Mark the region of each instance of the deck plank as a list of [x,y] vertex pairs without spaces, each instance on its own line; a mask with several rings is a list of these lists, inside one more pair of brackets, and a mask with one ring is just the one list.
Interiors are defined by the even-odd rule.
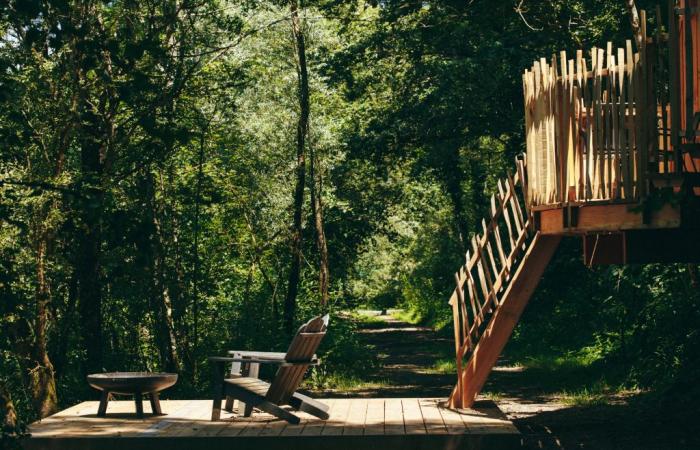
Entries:
[[401,435],[405,434],[404,420],[403,415],[403,409],[401,399],[387,399],[385,402],[385,434],[390,435]]
[[364,431],[364,435],[384,435],[385,413],[385,399],[368,399]]
[[517,429],[494,404],[474,409],[467,409],[457,410],[463,422],[464,426],[468,429],[470,434],[519,434]]
[[414,398],[408,399],[401,399],[403,411],[403,417],[405,425],[405,430],[406,434],[427,434],[426,429],[418,399]]
[[165,448],[196,450],[214,450],[234,448],[241,450],[290,450],[298,448],[321,450],[326,448],[353,449],[369,446],[390,450],[429,448],[479,449],[502,448],[504,440],[517,444],[520,434],[493,403],[483,402],[475,409],[463,410],[444,409],[441,404],[445,399],[400,398],[378,399],[352,398],[322,399],[329,407],[329,419],[324,421],[305,413],[297,413],[302,422],[296,426],[256,410],[251,417],[245,418],[223,411],[220,421],[211,422],[211,400],[162,400],[162,409],[168,415],[156,416],[148,414],[142,419],[135,418],[133,401],[112,401],[106,418],[96,417],[97,402],[85,402],[71,407],[55,415],[30,425],[31,437],[22,442],[27,450],[50,448],[58,450],[84,450],[98,448],[102,450],[120,450],[124,448],[139,450],[161,450]]
[[[351,403],[349,399],[335,399],[329,412],[330,416],[326,423],[321,435],[328,436],[335,436],[343,434],[343,427],[347,421]],[[328,402],[325,399],[324,403]]]
[[343,431],[343,435],[364,435],[364,430],[365,420],[367,412],[367,399],[360,398],[362,399],[356,399],[351,402],[346,424]]
[[447,434],[448,432],[438,408],[438,399],[420,399],[419,403],[421,410],[427,433],[428,434]]
[[[326,425],[326,421],[312,416],[309,419],[301,435],[308,436],[320,436],[323,430]],[[324,401],[329,407],[329,414],[332,414],[333,410],[333,405],[335,404],[335,400],[332,399]]]
[[448,434],[459,434],[469,432],[469,429],[465,425],[459,412],[440,405],[438,409],[442,417],[444,423],[447,429]]

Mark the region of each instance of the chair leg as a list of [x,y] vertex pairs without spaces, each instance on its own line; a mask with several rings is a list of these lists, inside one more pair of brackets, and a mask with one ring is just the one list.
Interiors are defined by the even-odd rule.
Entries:
[[230,396],[226,396],[225,408],[224,409],[229,412],[233,412],[233,410],[234,398]]
[[101,394],[101,396],[97,414],[98,417],[105,417],[110,395],[109,391],[105,390],[103,390]]
[[293,394],[292,398],[290,398],[289,403],[294,409],[308,413],[323,420],[327,420],[329,417],[328,410],[329,412],[329,406],[303,394],[297,393]]
[[159,400],[159,394],[157,393],[151,393],[150,396],[150,401],[152,412],[155,415],[162,415],[162,412]]
[[[244,403],[243,413],[243,417],[250,417],[252,414],[254,406],[250,403]],[[239,414],[241,412],[239,408]],[[238,407],[241,408],[240,406]]]
[[277,417],[283,419],[292,424],[300,424],[300,418],[279,406],[274,404],[267,401],[264,401],[256,405],[257,408],[268,413]]
[[143,411],[143,397],[141,393],[140,392],[135,394],[134,395],[134,399],[136,407],[136,412],[137,418],[143,418],[144,414]]
[[216,421],[220,419],[221,411],[221,405],[223,394],[224,384],[223,386],[224,372],[224,368],[222,364],[213,364],[213,376],[212,383],[213,395],[213,399],[211,421]]

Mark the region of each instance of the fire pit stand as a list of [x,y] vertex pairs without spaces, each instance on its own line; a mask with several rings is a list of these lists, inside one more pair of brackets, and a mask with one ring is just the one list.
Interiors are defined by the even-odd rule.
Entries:
[[114,372],[88,375],[87,380],[90,386],[101,391],[101,397],[97,413],[97,417],[105,417],[108,403],[112,394],[133,395],[136,408],[136,414],[137,418],[143,418],[143,396],[148,394],[153,415],[162,415],[159,399],[159,392],[175,384],[177,380],[177,374],[167,373],[132,372]]

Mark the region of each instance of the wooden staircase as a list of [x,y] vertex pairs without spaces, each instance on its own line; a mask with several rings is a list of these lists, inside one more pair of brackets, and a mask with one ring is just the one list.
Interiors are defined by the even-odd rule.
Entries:
[[524,160],[517,159],[517,174],[498,183],[498,193],[491,196],[489,220],[482,220],[482,232],[473,237],[471,244],[472,250],[466,254],[466,262],[455,275],[456,287],[449,302],[453,309],[457,375],[457,383],[449,399],[449,406],[455,408],[470,408],[501,353],[562,237],[555,235],[542,235],[535,229],[523,195],[527,190]]

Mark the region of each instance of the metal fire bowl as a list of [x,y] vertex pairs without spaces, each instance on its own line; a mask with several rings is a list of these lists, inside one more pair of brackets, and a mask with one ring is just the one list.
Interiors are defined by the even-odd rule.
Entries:
[[88,383],[95,389],[112,393],[126,395],[130,395],[140,393],[154,393],[159,392],[175,384],[178,378],[178,374],[170,373],[130,372],[114,372],[110,373],[91,374],[87,376]]

